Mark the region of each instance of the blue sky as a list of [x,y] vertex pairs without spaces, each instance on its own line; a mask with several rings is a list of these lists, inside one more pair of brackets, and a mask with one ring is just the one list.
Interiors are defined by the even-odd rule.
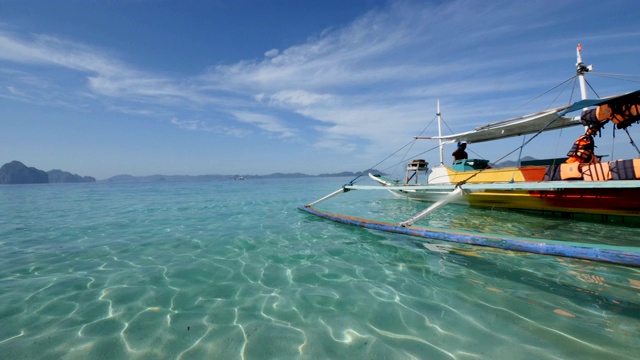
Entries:
[[[556,93],[528,102],[575,74],[575,45],[582,43],[584,62],[595,65],[594,75],[587,79],[601,96],[639,89],[639,77],[627,83],[594,76],[599,73],[640,75],[640,7],[636,1],[471,1],[294,0],[160,1],[0,0],[0,163],[18,160],[44,170],[61,169],[102,179],[119,174],[145,175],[160,174],[267,174],[277,172],[321,173],[363,170],[377,163],[421,133],[434,117],[438,98],[449,131],[465,131],[486,123],[569,103],[569,88],[555,100]],[[538,140],[522,153],[540,158],[565,156],[581,129],[573,129]],[[501,144],[470,144],[471,156],[494,160],[508,153],[523,140],[514,138]],[[610,145],[611,125],[596,140],[600,152],[618,159],[637,155],[626,139],[614,148]],[[417,154],[434,146],[424,141],[416,143],[407,155]],[[437,151],[419,155],[435,165]],[[426,134],[438,132],[433,122]],[[633,137],[640,125],[629,128]]]

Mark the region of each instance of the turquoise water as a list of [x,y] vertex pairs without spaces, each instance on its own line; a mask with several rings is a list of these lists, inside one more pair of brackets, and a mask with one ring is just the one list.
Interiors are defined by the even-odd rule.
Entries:
[[[4,359],[540,359],[636,359],[640,349],[640,270],[613,265],[449,244],[356,228],[319,219],[296,209],[339,188],[348,178],[311,178],[181,183],[0,185],[0,357]],[[640,229],[505,212],[450,206],[439,211],[421,225],[529,236],[638,244]],[[425,205],[396,199],[386,192],[349,192],[318,205],[319,209],[387,220],[402,220]]]

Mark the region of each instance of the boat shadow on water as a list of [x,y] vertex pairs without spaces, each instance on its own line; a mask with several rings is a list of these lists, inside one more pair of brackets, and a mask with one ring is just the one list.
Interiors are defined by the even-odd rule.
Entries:
[[376,253],[387,254],[386,263],[394,268],[402,268],[412,272],[417,277],[439,277],[443,281],[465,282],[472,286],[479,286],[485,289],[524,301],[534,306],[542,308],[549,307],[561,315],[574,316],[559,309],[553,304],[546,303],[544,297],[539,297],[540,292],[562,297],[569,300],[580,308],[594,308],[601,314],[612,313],[626,318],[640,321],[640,270],[613,264],[606,264],[585,260],[549,256],[461,244],[453,244],[443,241],[415,238],[398,234],[383,234],[367,229],[351,227],[349,230],[358,240],[376,248]]

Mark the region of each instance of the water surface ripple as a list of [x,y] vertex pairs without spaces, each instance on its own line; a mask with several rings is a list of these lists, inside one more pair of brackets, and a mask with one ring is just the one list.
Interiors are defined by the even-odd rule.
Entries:
[[[0,353],[4,359],[354,359],[636,359],[640,351],[640,270],[584,261],[456,245],[355,228],[322,220],[296,210],[296,206],[321,197],[341,186],[345,179],[296,179],[130,184],[61,184],[0,186]],[[574,241],[615,241],[633,245],[640,239],[638,228],[451,206],[433,214],[423,225],[524,236],[562,238]],[[424,204],[399,200],[384,192],[350,192],[320,205],[325,210],[398,222],[418,212]]]

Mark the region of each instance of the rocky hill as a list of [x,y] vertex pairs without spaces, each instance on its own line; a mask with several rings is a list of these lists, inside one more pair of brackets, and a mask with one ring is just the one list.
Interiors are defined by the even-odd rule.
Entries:
[[68,172],[57,169],[48,171],[49,183],[76,183],[91,182],[95,182],[96,180],[95,178],[88,176],[82,176]]
[[18,161],[12,161],[0,167],[0,184],[24,184],[45,183],[49,183],[49,178],[46,172],[33,167],[29,167]]
[[3,165],[0,169],[0,184],[26,184],[49,183],[68,183],[91,182],[96,182],[95,178],[87,176],[84,177],[61,170],[52,170],[48,172],[32,167],[28,167],[19,161],[13,161]]
[[224,180],[233,180],[238,178],[249,179],[293,178],[324,177],[351,177],[363,175],[369,172],[384,174],[383,172],[375,169],[355,172],[348,171],[337,173],[328,173],[317,175],[310,175],[302,173],[275,173],[267,175],[253,175],[249,174],[241,175],[199,175],[195,176],[187,175],[162,175],[140,176],[134,176],[125,174],[114,176],[103,181],[117,183],[161,182],[174,182],[197,181]]

